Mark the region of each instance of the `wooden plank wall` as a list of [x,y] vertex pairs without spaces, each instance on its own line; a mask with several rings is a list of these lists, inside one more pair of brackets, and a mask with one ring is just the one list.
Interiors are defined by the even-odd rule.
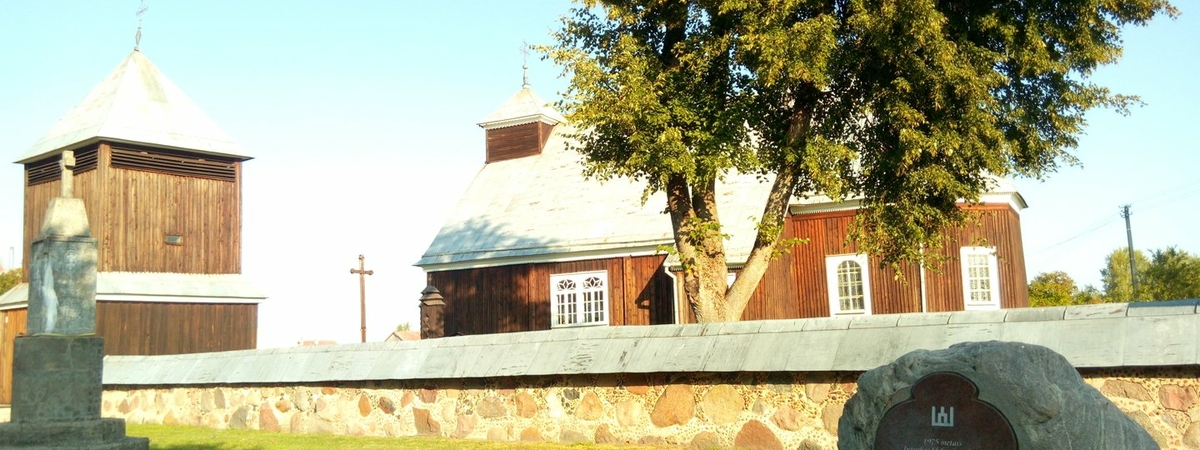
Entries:
[[960,254],[960,247],[981,244],[996,247],[1000,286],[1001,307],[1006,308],[1029,307],[1028,288],[1018,213],[1006,205],[982,205],[970,209],[977,214],[978,222],[948,233],[946,244],[939,252],[947,261],[935,270],[926,270],[927,293],[930,311],[962,311],[964,298]]
[[[98,271],[142,271],[188,273],[240,273],[241,229],[240,162],[236,163],[238,174],[234,182],[111,167],[111,147],[101,143],[97,169],[76,175],[75,186],[76,197],[83,198],[94,237],[99,240]],[[29,266],[30,244],[39,232],[49,200],[59,195],[61,180],[26,187],[24,265]],[[177,234],[183,237],[182,246],[165,243],[166,234]]]
[[[257,304],[154,303],[144,302],[120,302],[102,301],[97,303],[97,334],[104,338],[104,355],[162,355],[251,349],[256,348],[257,330]],[[15,338],[26,332],[27,308],[0,311],[0,404],[11,403],[13,348]]]
[[486,162],[489,163],[540,154],[553,126],[538,122],[486,130]]
[[611,325],[642,325],[672,322],[671,281],[662,270],[663,255],[652,255],[554,263],[523,264],[484,268],[434,272],[427,273],[427,283],[439,289],[446,300],[445,331],[448,336],[551,329],[549,277],[554,274],[605,270],[609,278],[609,319]]
[[13,347],[15,338],[26,331],[27,317],[27,308],[0,311],[0,404],[11,404],[12,398],[12,372],[14,351]]
[[104,347],[105,355],[159,355],[252,349],[256,347],[257,329],[257,304],[163,303],[102,301],[97,303],[97,334],[105,338]]

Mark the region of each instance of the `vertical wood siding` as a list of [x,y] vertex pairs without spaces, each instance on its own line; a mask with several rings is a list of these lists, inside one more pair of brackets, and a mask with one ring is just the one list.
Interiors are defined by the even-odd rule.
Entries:
[[[251,349],[256,348],[257,330],[257,304],[150,303],[146,302],[122,302],[100,301],[97,305],[96,333],[104,339],[104,355],[162,355]],[[27,308],[0,311],[0,403],[11,403],[13,348],[15,338],[26,331]]]
[[670,278],[662,272],[663,255],[654,255],[553,263],[520,264],[507,266],[434,272],[427,273],[428,283],[439,289],[446,300],[445,331],[447,336],[551,329],[550,275],[602,270],[607,272],[609,287],[609,319],[611,325],[643,325],[672,322],[673,318]]
[[12,373],[14,349],[14,341],[17,336],[26,332],[27,316],[27,308],[0,311],[0,404],[11,404],[12,398]]
[[105,338],[104,347],[105,355],[159,355],[251,349],[256,348],[257,322],[257,304],[160,303],[103,301],[97,303],[97,334]]
[[[997,249],[1000,283],[1001,307],[1010,308],[1029,306],[1019,216],[1009,205],[982,205],[969,208],[978,215],[979,223],[948,231],[944,247],[938,251],[946,260],[942,266],[928,268],[923,279],[919,265],[905,263],[900,265],[899,274],[890,267],[880,267],[881,259],[871,255],[868,269],[873,314],[922,312],[921,297],[922,284],[926,290],[929,311],[959,311],[964,309],[959,248],[985,242]],[[826,317],[830,316],[830,308],[825,260],[827,256],[858,253],[859,247],[855,242],[846,242],[848,228],[856,212],[848,210],[832,212],[794,215],[789,218],[784,238],[806,238],[808,243],[796,245],[787,254],[772,262],[742,316],[743,320],[791,318]],[[694,324],[695,318],[685,299],[680,298],[681,321]],[[677,273],[676,289],[682,293],[682,273]]]
[[[98,169],[75,175],[75,194],[84,200],[93,235],[99,242],[98,271],[138,271],[192,273],[240,273],[241,229],[241,162],[234,163],[237,174],[235,181],[227,181],[111,167],[111,148],[106,144],[100,144]],[[23,264],[29,266],[30,244],[39,232],[49,200],[60,194],[61,180],[26,186],[25,207],[25,248]],[[166,244],[166,234],[182,235],[182,245]]]
[[539,122],[525,124],[488,130],[486,132],[486,162],[488,163],[540,154],[551,133],[553,126]]
[[970,208],[978,222],[947,233],[946,245],[938,252],[947,261],[936,270],[927,270],[926,279],[930,311],[962,311],[964,302],[963,287],[963,276],[960,258],[960,248],[964,246],[983,245],[995,247],[999,274],[1001,304],[1003,308],[1029,307],[1028,287],[1025,269],[1022,240],[1018,213],[1006,205],[983,205]]

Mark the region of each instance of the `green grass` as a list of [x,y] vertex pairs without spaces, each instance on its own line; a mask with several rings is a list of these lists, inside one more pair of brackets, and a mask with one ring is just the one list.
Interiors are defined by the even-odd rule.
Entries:
[[498,442],[427,437],[358,437],[323,434],[296,434],[248,430],[221,430],[190,426],[139,424],[127,424],[127,435],[149,437],[152,450],[331,450],[344,449],[363,450],[388,449],[456,450],[461,449],[480,450],[521,449],[526,450],[577,449],[649,449],[654,447],[636,446],[613,446],[589,444],[570,444]]

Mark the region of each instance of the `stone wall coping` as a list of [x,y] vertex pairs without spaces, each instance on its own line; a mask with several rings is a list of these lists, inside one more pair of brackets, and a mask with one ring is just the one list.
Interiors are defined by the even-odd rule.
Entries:
[[1200,365],[1200,299],[1172,301],[938,313],[926,313],[698,324],[572,328],[529,332],[450,337],[430,340],[281,348],[180,355],[105,357],[104,378],[105,385],[184,385],[296,383],[373,380],[406,380],[583,374],[692,372],[798,372],[863,371],[886,364],[914,349],[943,349],[959,342],[1001,340],[1043,345],[1064,355],[1076,368]]

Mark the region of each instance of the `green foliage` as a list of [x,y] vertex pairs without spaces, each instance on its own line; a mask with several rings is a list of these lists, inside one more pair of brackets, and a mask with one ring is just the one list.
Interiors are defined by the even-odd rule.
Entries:
[[1200,257],[1172,246],[1162,250],[1155,250],[1151,252],[1150,263],[1139,279],[1142,289],[1149,298],[1156,300],[1191,299],[1200,298]]
[[1104,303],[1105,301],[1103,294],[1099,289],[1094,286],[1089,284],[1078,290],[1073,294],[1073,302],[1076,304],[1095,304]]
[[411,323],[407,322],[398,325],[395,329],[395,331],[410,331],[412,327]]
[[22,269],[16,268],[0,273],[0,294],[2,294],[20,283],[22,273]]
[[[1177,14],[1165,0],[1087,0],[1065,3],[1051,0],[942,2],[930,1],[585,0],[564,21],[554,46],[541,48],[572,80],[560,106],[577,129],[575,148],[585,157],[585,174],[602,179],[621,176],[646,182],[646,194],[666,191],[681,260],[700,262],[699,277],[724,278],[724,251],[721,239],[703,239],[719,221],[714,198],[716,181],[733,172],[760,174],[773,185],[754,250],[772,254],[779,239],[760,239],[785,219],[787,196],[820,193],[835,199],[862,198],[862,208],[850,235],[865,252],[881,256],[882,262],[921,261],[942,243],[942,230],[964,223],[959,201],[975,202],[989,186],[991,175],[1040,177],[1076,160],[1068,151],[1076,146],[1088,109],[1107,106],[1122,111],[1137,99],[1115,94],[1089,80],[1096,67],[1115,62],[1121,52],[1121,27],[1143,25],[1157,14]],[[697,292],[686,291],[695,309]]]
[[1064,306],[1074,304],[1075,300],[1076,286],[1074,280],[1062,271],[1040,273],[1034,277],[1029,286],[1029,298],[1031,306]]
[[[1101,271],[1105,300],[1111,302],[1147,301],[1152,299],[1143,284],[1135,300],[1132,287],[1128,247],[1122,247],[1115,250],[1106,257],[1105,266]],[[1139,275],[1139,283],[1149,266],[1149,261],[1142,251],[1135,251],[1134,255],[1136,271]]]

